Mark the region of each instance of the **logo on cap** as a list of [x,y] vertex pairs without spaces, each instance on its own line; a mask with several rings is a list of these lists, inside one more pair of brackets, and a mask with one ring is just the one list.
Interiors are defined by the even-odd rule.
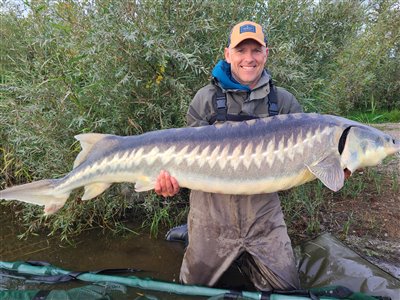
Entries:
[[251,32],[255,33],[256,31],[256,27],[253,25],[249,24],[245,24],[245,25],[240,26],[240,34],[247,32]]

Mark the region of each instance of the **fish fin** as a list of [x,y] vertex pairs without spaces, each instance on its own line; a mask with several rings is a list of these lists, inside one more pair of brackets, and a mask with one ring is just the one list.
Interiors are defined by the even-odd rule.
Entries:
[[154,189],[156,180],[151,180],[147,177],[141,180],[137,180],[135,184],[135,191],[138,192],[148,191]]
[[0,191],[0,199],[11,200],[16,200],[37,205],[45,205],[45,213],[46,215],[54,213],[60,209],[65,203],[69,196],[69,192],[66,192],[57,194],[55,188],[59,179],[46,179],[16,186],[8,188],[4,190]]
[[335,192],[339,190],[343,187],[344,183],[344,172],[342,168],[338,159],[333,157],[328,157],[313,166],[307,166],[311,173],[313,173],[324,185],[330,189]]
[[75,136],[75,139],[79,141],[82,149],[80,153],[77,156],[72,167],[75,168],[81,164],[88,156],[92,149],[95,144],[104,138],[111,135],[106,134],[92,133],[89,133],[85,134],[80,134]]
[[85,190],[84,194],[81,199],[84,200],[88,200],[93,198],[99,195],[112,185],[110,184],[112,183],[95,182],[97,183],[92,183],[88,185],[84,186]]

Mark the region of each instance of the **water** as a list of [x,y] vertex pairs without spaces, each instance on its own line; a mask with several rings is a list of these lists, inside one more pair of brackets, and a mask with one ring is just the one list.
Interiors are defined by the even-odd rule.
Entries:
[[[44,234],[36,235],[30,235],[28,239],[18,239],[18,235],[22,234],[24,230],[16,221],[13,213],[3,206],[0,206],[0,261],[45,261],[60,268],[73,271],[92,271],[105,269],[128,268],[144,270],[130,275],[142,278],[151,278],[155,280],[178,283],[180,267],[184,252],[184,244],[165,241],[161,232],[160,238],[151,238],[147,229],[139,234],[129,233],[123,236],[119,235],[114,235],[108,231],[97,229],[88,230],[75,239],[72,244],[60,243],[60,236],[48,236]],[[31,284],[23,280],[10,280],[0,275],[0,290],[5,289],[23,290],[28,289],[67,289],[90,284],[76,281],[68,284],[46,285]],[[118,292],[114,299],[138,299],[144,295],[149,295],[156,299],[207,299],[203,297],[190,297],[130,288],[124,293]],[[232,268],[225,273],[219,284],[219,288],[242,290],[250,290],[247,280]],[[332,278],[328,278],[327,282],[336,276],[332,273]],[[380,295],[386,295],[384,290]],[[388,290],[388,295],[394,291]],[[305,279],[307,274],[302,274]],[[392,278],[390,282],[396,279]]]
[[[130,233],[123,236],[119,235],[114,235],[110,232],[99,229],[88,230],[75,239],[72,244],[60,243],[60,236],[30,235],[28,239],[19,239],[17,236],[23,233],[24,229],[17,225],[12,213],[6,208],[0,206],[0,261],[45,261],[55,266],[72,271],[90,271],[106,269],[125,268],[139,269],[143,271],[131,275],[139,277],[171,282],[179,283],[179,273],[184,251],[184,244],[168,242],[161,238],[150,238],[148,230],[138,234]],[[24,282],[14,282],[13,289],[37,289],[37,286],[28,285]],[[72,288],[82,284],[77,282],[72,284],[52,286],[50,289]],[[139,295],[145,291],[129,289],[129,295]],[[10,282],[0,281],[0,289],[9,288]],[[163,295],[160,299],[181,299],[180,297],[171,295],[167,297]],[[40,288],[50,288],[40,284]]]
[[132,233],[122,236],[104,232],[100,229],[95,229],[84,232],[70,244],[64,242],[61,246],[59,236],[47,236],[43,234],[36,236],[31,235],[28,239],[18,239],[18,235],[25,231],[13,222],[5,222],[5,215],[8,211],[2,211],[0,234],[0,259],[4,261],[31,260],[47,261],[52,264],[66,269],[79,270],[92,270],[114,268],[132,268],[145,270],[144,275],[170,281],[178,281],[180,265],[183,255],[183,245],[166,241],[162,238],[156,239],[149,236],[148,231],[137,234]]

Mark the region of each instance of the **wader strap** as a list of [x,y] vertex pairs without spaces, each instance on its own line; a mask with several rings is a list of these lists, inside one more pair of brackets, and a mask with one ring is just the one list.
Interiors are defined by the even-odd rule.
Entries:
[[273,83],[271,78],[270,77],[269,84],[270,88],[270,92],[268,95],[268,110],[269,116],[273,116],[278,115],[279,111],[278,107],[278,103],[276,94],[276,90]]
[[217,88],[216,98],[215,99],[216,107],[217,116],[216,114],[216,119],[213,123],[216,121],[221,122],[223,122],[227,120],[227,105],[226,93],[225,93],[219,88]]
[[[214,107],[217,115],[211,117],[209,121],[210,126],[216,122],[234,121],[236,122],[254,119],[259,118],[255,116],[243,115],[233,115],[227,113],[227,100],[226,93],[223,92],[221,88],[217,87],[217,91],[214,99]],[[269,83],[270,91],[268,95],[268,112],[269,116],[273,116],[278,115],[279,111],[277,97],[275,88],[271,78],[270,77]]]

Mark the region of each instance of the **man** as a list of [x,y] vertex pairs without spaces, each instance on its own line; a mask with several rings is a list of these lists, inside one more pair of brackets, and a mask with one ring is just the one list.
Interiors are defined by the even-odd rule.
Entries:
[[[278,193],[243,196],[206,193],[201,191],[191,191],[190,200],[190,209],[188,217],[188,227],[190,240],[186,250],[181,268],[180,278],[183,283],[213,286],[235,259],[240,261],[242,271],[247,274],[256,288],[261,291],[278,290],[288,290],[300,288],[294,256],[281,209]],[[216,121],[232,120],[237,121],[259,117],[264,117],[278,113],[282,114],[302,112],[301,107],[293,95],[281,88],[273,88],[269,75],[264,69],[268,55],[267,40],[260,25],[246,20],[234,26],[230,34],[228,46],[225,50],[225,60],[218,63],[213,70],[213,82],[198,91],[190,105],[187,114],[187,122],[189,126],[202,126],[211,124]],[[165,197],[175,195],[179,190],[179,183],[166,172],[162,170],[155,185],[155,192]]]

